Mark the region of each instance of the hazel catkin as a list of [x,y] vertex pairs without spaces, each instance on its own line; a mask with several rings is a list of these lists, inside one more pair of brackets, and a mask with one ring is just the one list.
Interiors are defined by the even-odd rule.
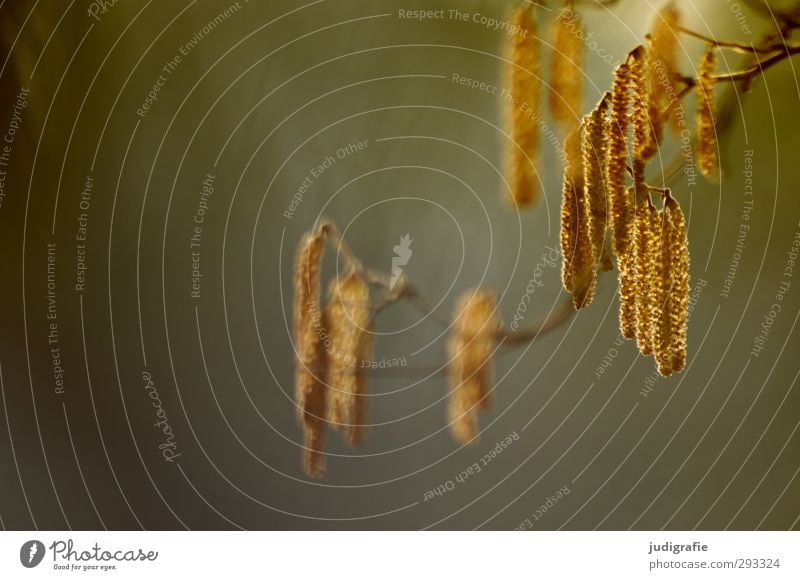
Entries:
[[632,91],[633,157],[632,168],[634,188],[637,199],[644,194],[646,164],[656,151],[652,146],[652,126],[648,104],[649,96],[647,72],[648,68],[647,55],[643,46],[639,46],[631,54],[631,85]]
[[539,64],[540,41],[537,35],[536,24],[531,8],[520,6],[513,15],[513,21],[519,32],[508,37],[506,74],[507,80],[507,96],[503,100],[506,121],[511,140],[506,147],[506,165],[510,191],[509,200],[515,207],[524,207],[532,205],[536,201],[539,192],[538,173],[540,138],[540,132],[537,125],[541,87],[539,75]]
[[571,294],[575,308],[580,309],[589,305],[593,299],[596,281],[592,248],[589,232],[588,206],[585,195],[584,174],[582,164],[581,135],[580,127],[570,133],[565,140],[564,148],[566,152],[562,191],[561,221],[560,240],[563,259],[562,268],[562,282],[565,290]]
[[489,397],[489,387],[492,375],[492,359],[496,341],[496,335],[500,328],[500,322],[494,293],[488,290],[474,289],[463,293],[456,306],[452,333],[448,341],[449,371],[448,421],[452,435],[460,443],[475,442],[477,434],[477,410],[488,407]]
[[630,71],[627,62],[616,67],[612,89],[610,125],[608,135],[608,160],[606,170],[606,181],[609,192],[613,246],[615,253],[621,260],[628,255],[631,233],[630,196],[625,185],[625,180],[628,152],[626,143],[629,123],[628,113],[630,105]]
[[609,123],[607,117],[608,104],[610,96],[607,92],[592,112],[584,118],[583,160],[585,199],[587,208],[588,224],[594,262],[601,271],[609,271],[614,267],[608,247],[605,242],[605,236],[608,225],[608,207],[606,175],[606,168],[608,160],[608,135]]
[[306,233],[301,240],[296,254],[294,274],[294,300],[293,311],[296,359],[295,364],[295,396],[299,422],[303,428],[304,440],[303,465],[306,472],[313,477],[321,476],[324,467],[324,457],[323,453],[326,407],[326,389],[323,379],[327,364],[326,354],[321,338],[323,333],[322,316],[320,305],[320,270],[325,241],[324,230],[320,229],[314,233]]
[[[678,35],[681,24],[681,14],[674,0],[669,0],[657,13],[650,31],[649,56],[650,114],[651,118],[664,116],[671,124],[674,131],[678,132],[680,128],[676,114],[677,92],[676,82],[678,78],[677,62],[678,50],[680,43]],[[660,142],[660,135],[656,135],[655,143]]]
[[635,233],[635,260],[634,271],[636,304],[635,309],[636,316],[635,333],[640,352],[644,355],[651,355],[654,350],[654,332],[655,324],[658,318],[659,304],[659,281],[661,235],[659,231],[660,225],[659,211],[653,206],[648,196],[636,206]]
[[685,220],[679,204],[667,194],[664,205],[663,238],[661,257],[664,282],[663,307],[657,330],[656,357],[659,373],[666,377],[675,372],[680,372],[685,367],[687,354],[687,325],[690,288],[689,277],[689,251]]
[[569,8],[564,6],[552,22],[552,45],[550,77],[549,105],[552,116],[557,123],[569,131],[580,123],[583,95],[583,56],[584,45],[582,40],[585,36],[580,16]]
[[335,429],[343,431],[349,444],[356,445],[361,441],[366,420],[367,384],[362,362],[370,356],[372,335],[370,331],[371,316],[368,284],[355,271],[332,281],[325,313],[326,328],[330,337],[329,358],[326,379],[328,390],[328,420]]
[[709,178],[718,178],[717,146],[715,120],[715,110],[714,91],[716,84],[714,74],[716,67],[716,55],[714,47],[710,47],[702,57],[699,68],[699,77],[697,85],[697,95],[698,99],[696,125],[697,123],[697,142],[698,164],[703,175]]

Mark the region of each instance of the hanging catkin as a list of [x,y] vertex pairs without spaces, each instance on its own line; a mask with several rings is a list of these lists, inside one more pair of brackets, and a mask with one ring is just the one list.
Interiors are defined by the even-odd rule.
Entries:
[[714,91],[716,84],[714,74],[716,67],[716,54],[713,46],[709,48],[702,58],[699,67],[699,81],[697,85],[697,141],[698,163],[701,171],[706,177],[716,178],[718,173],[716,133],[715,122],[715,110]]
[[325,318],[330,340],[327,382],[329,395],[328,406],[328,419],[333,427],[344,432],[348,443],[355,445],[361,442],[366,416],[366,377],[362,363],[368,358],[371,348],[369,288],[364,279],[353,272],[341,278],[334,279],[331,284]]
[[659,264],[661,237],[658,231],[660,224],[660,216],[648,197],[636,207],[635,232],[635,262],[634,269],[636,305],[635,311],[636,315],[635,333],[639,349],[643,355],[651,355],[654,350],[654,330],[660,308],[658,286]]
[[579,126],[566,137],[564,145],[566,156],[564,168],[561,215],[561,247],[563,259],[562,268],[562,280],[565,290],[572,294],[573,304],[577,310],[589,305],[593,299],[596,280],[591,240],[589,236],[588,207],[585,196],[581,146],[581,132]]
[[552,44],[549,104],[551,113],[555,121],[568,130],[572,130],[579,124],[581,117],[583,85],[583,51],[584,45],[582,40],[585,36],[580,16],[565,6],[552,23]]
[[626,234],[628,241],[626,245],[626,253],[618,253],[619,281],[619,297],[620,307],[619,318],[620,334],[627,339],[631,339],[635,336],[636,322],[635,263],[635,247],[634,230],[635,210],[633,206],[633,187],[626,189],[625,196],[627,207],[627,217],[629,221]]
[[626,264],[625,273],[620,267],[620,322],[622,334],[626,337],[636,336],[639,350],[644,354],[652,353],[650,306],[647,293],[649,286],[649,276],[652,271],[653,249],[650,212],[651,205],[645,182],[645,170],[647,162],[655,153],[656,149],[653,145],[653,123],[659,120],[650,118],[649,110],[648,63],[645,47],[640,46],[631,54],[631,85],[633,92],[633,161],[632,165],[634,210],[632,215],[634,244],[632,263]]
[[541,82],[539,76],[539,63],[540,41],[537,35],[536,24],[531,9],[525,6],[520,6],[513,16],[514,25],[518,27],[518,32],[508,38],[507,61],[507,91],[504,98],[505,114],[511,139],[506,148],[506,162],[510,191],[510,201],[517,207],[524,207],[533,204],[537,198],[539,190],[537,169],[539,161],[540,131],[537,126],[541,88]]
[[675,372],[680,372],[685,367],[687,343],[687,322],[690,287],[689,280],[689,252],[685,220],[679,204],[671,197],[667,196],[664,203],[663,240],[661,256],[662,264],[661,270],[664,280],[663,310],[657,331],[656,358],[660,374],[668,376]]
[[648,43],[649,47],[646,53],[646,66],[647,76],[646,81],[648,89],[647,92],[647,137],[642,150],[642,157],[645,159],[650,159],[658,152],[663,136],[664,114],[662,110],[660,97],[657,90],[661,88],[656,79],[658,78],[657,65],[652,61],[653,57],[652,38]]
[[628,154],[626,143],[628,127],[628,114],[630,103],[629,87],[630,83],[630,73],[628,64],[623,63],[616,68],[613,81],[608,149],[608,160],[606,181],[608,185],[611,214],[611,222],[613,235],[614,251],[621,261],[629,254],[631,223],[629,207],[629,196],[625,186],[625,179]]
[[[677,102],[677,92],[676,81],[678,77],[677,62],[678,49],[680,44],[678,34],[681,24],[681,15],[674,0],[670,0],[656,15],[650,33],[649,55],[650,67],[650,96],[651,118],[660,117],[663,112],[666,119],[672,122],[672,127],[677,133],[680,129],[677,118],[674,114]],[[656,140],[660,142],[660,134]]]
[[634,338],[635,330],[635,301],[633,271],[633,249],[632,238],[634,213],[633,208],[633,190],[625,187],[625,179],[628,156],[627,139],[629,121],[631,72],[631,65],[624,63],[616,68],[613,82],[608,153],[607,180],[609,192],[614,251],[617,256],[619,275],[619,296],[620,306],[619,321],[621,334],[628,339]]
[[583,160],[585,197],[588,210],[588,224],[594,262],[603,271],[609,271],[614,267],[608,248],[605,242],[605,234],[608,227],[608,209],[606,174],[606,169],[608,158],[608,130],[610,126],[607,117],[608,105],[610,96],[607,92],[594,110],[584,118]]
[[647,162],[656,151],[651,146],[651,121],[649,115],[648,98],[648,70],[647,55],[644,47],[640,46],[632,54],[630,70],[633,106],[632,120],[633,126],[633,181],[637,199],[645,194],[645,170]]
[[326,388],[322,379],[326,371],[327,360],[321,337],[324,333],[320,303],[320,275],[321,261],[324,249],[324,233],[322,229],[317,233],[307,233],[302,237],[296,256],[294,274],[294,299],[293,314],[296,347],[295,394],[299,421],[303,429],[304,437],[303,467],[310,476],[320,476],[324,468],[324,457],[323,453],[326,407]]
[[459,300],[456,307],[452,333],[448,341],[450,391],[448,399],[448,420],[452,435],[460,443],[475,442],[477,433],[477,411],[487,407],[489,400],[488,395],[492,374],[492,355],[495,348],[496,335],[500,328],[500,321],[496,308],[496,301],[493,291],[479,290],[467,290]]

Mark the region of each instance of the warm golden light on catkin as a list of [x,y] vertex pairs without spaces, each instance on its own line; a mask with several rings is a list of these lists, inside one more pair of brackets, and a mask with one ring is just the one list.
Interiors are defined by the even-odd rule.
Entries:
[[651,132],[652,128],[649,112],[648,68],[647,57],[644,47],[640,46],[632,54],[630,70],[631,74],[632,101],[633,145],[633,179],[635,191],[638,197],[644,195],[645,179],[645,170],[647,162],[657,151],[651,146],[652,140]]
[[628,339],[633,338],[635,331],[635,315],[632,238],[634,213],[633,208],[633,191],[625,185],[628,158],[627,137],[629,121],[631,74],[631,66],[627,63],[622,63],[615,71],[612,92],[610,125],[608,151],[607,180],[609,191],[613,245],[619,271],[619,296],[620,306],[619,321],[621,334]]
[[561,246],[563,259],[562,266],[562,280],[565,290],[572,294],[573,303],[577,310],[589,305],[593,299],[596,279],[591,241],[589,235],[588,205],[585,196],[581,146],[580,127],[567,136],[564,146],[566,153],[563,182],[561,217]]
[[369,286],[362,278],[353,272],[343,278],[332,280],[325,317],[330,343],[328,350],[328,370],[326,378],[329,396],[328,403],[328,418],[333,427],[344,432],[347,440],[352,446],[360,443],[364,429],[367,402],[366,379],[362,363],[371,351],[371,347]]
[[[680,26],[681,16],[674,0],[670,0],[656,15],[650,33],[649,57],[650,65],[650,118],[660,117],[664,113],[666,119],[672,122],[672,127],[677,133],[680,129],[677,118],[674,113],[677,102],[677,93],[676,80],[679,75],[677,67],[677,58],[680,42],[678,36]],[[660,142],[660,135],[656,135],[655,143]]]
[[[500,345],[504,351],[537,344],[539,337],[560,327],[604,290],[598,273],[618,269],[619,335],[635,342],[642,355],[653,356],[659,373],[665,377],[686,368],[690,257],[684,214],[668,188],[681,181],[693,186],[697,171],[717,181],[722,171],[717,147],[735,124],[731,105],[767,70],[800,55],[800,46],[786,35],[760,35],[751,42],[714,38],[693,16],[691,25],[682,26],[679,0],[664,0],[649,31],[633,30],[645,43],[632,49],[615,69],[611,89],[584,115],[583,79],[603,77],[602,62],[612,63],[585,30],[578,10],[592,22],[605,11],[617,12],[617,0],[533,2],[520,0],[505,22],[479,20],[504,40],[506,53],[499,90],[485,74],[470,78],[455,73],[448,83],[464,94],[500,99],[504,141],[502,179],[514,210],[536,203],[548,167],[541,167],[540,155],[549,161],[564,156],[559,248],[526,248],[527,256],[541,255],[520,300],[513,295],[503,309],[517,308],[507,331],[502,328],[495,292],[473,288],[459,297],[446,343],[448,384],[447,418],[453,437],[462,444],[476,442],[479,431],[478,412],[488,406],[494,353]],[[407,342],[423,341],[434,330],[420,325],[441,321],[439,303],[426,301],[424,287],[411,283],[413,269],[440,278],[447,272],[421,263],[407,272],[403,268],[411,257],[410,233],[403,236],[392,257],[375,245],[368,264],[360,260],[333,222],[327,221],[302,237],[294,265],[295,400],[304,441],[303,468],[313,478],[321,475],[325,467],[324,443],[329,423],[352,445],[360,444],[367,426],[367,369],[381,369],[382,380],[442,376],[423,360],[406,368],[406,358],[372,360],[372,331],[384,311],[403,304],[421,314],[408,329]],[[562,285],[570,297],[560,296],[556,308],[533,307],[533,294],[561,259]],[[697,74],[678,69],[681,38],[706,46]],[[321,269],[325,244],[336,250],[338,268],[325,299],[320,297]],[[542,41],[537,29],[545,12],[552,41],[549,71],[540,71]],[[435,252],[450,246],[450,235],[429,219]],[[745,55],[743,66],[717,71],[717,54]],[[405,20],[440,19],[444,11],[410,11],[399,16]],[[474,228],[471,241],[492,253],[492,237]],[[302,184],[282,215],[290,220],[306,188]],[[694,135],[682,99],[697,100]],[[777,16],[779,29],[787,33],[797,28],[788,13]],[[594,372],[598,379],[609,366],[619,339]],[[729,83],[716,113],[714,95],[717,83]],[[335,207],[349,221],[358,218],[358,207]],[[472,216],[467,199],[457,204],[461,219]],[[493,221],[509,241],[513,224]],[[728,292],[738,258],[735,254],[723,292]],[[352,235],[363,243],[379,243],[374,230],[367,237]],[[539,231],[551,216],[541,216],[529,224]],[[629,43],[620,34],[608,48],[620,48]],[[634,21],[623,17],[621,32]],[[504,242],[501,255],[514,250]],[[671,123],[674,135],[663,129]]]
[[642,151],[642,157],[645,159],[651,159],[657,153],[663,138],[663,130],[665,115],[661,105],[662,100],[659,94],[660,84],[653,78],[658,76],[657,66],[653,61],[653,53],[652,40],[650,40],[646,58],[647,82],[648,87],[647,96],[647,118],[649,123],[646,142]]
[[539,78],[539,64],[540,43],[532,10],[528,7],[522,6],[514,13],[513,20],[519,31],[508,38],[507,93],[504,98],[505,114],[511,139],[506,148],[506,161],[511,203],[518,207],[524,207],[533,204],[537,198],[539,190],[538,173],[540,133],[537,123],[540,105],[541,82]]
[[552,47],[551,59],[549,103],[551,113],[556,122],[568,130],[574,129],[580,123],[583,98],[583,39],[585,34],[579,14],[566,7],[558,13],[552,24]]
[[681,372],[685,366],[687,354],[687,321],[690,290],[689,275],[689,253],[685,219],[678,203],[668,195],[664,204],[663,241],[661,257],[664,283],[663,309],[657,332],[657,346],[656,359],[660,374],[668,376],[675,372]]
[[714,47],[710,47],[701,60],[699,68],[699,81],[697,85],[697,142],[698,162],[701,172],[707,177],[716,179],[718,172],[714,91],[716,84],[714,77],[716,66],[716,55]]
[[628,115],[630,104],[630,96],[629,91],[630,79],[629,66],[625,64],[620,64],[615,71],[612,92],[610,125],[608,147],[608,158],[606,182],[608,186],[614,251],[618,257],[628,255],[628,249],[630,244],[631,228],[629,196],[625,184],[625,180],[628,152],[626,141],[629,120]]
[[603,271],[613,270],[613,263],[604,237],[608,228],[608,189],[606,181],[606,168],[608,160],[608,132],[609,126],[607,116],[610,94],[607,93],[593,111],[584,118],[583,160],[585,197],[588,210],[588,224],[594,262]]
[[640,352],[644,355],[651,355],[654,351],[654,330],[660,308],[658,303],[659,295],[658,289],[660,264],[659,265],[661,238],[660,233],[660,214],[647,197],[636,206],[635,233],[635,292],[636,300],[635,305],[636,320],[635,333]]
[[486,290],[468,290],[460,298],[456,306],[452,332],[448,343],[450,391],[448,401],[448,419],[452,435],[460,443],[476,442],[477,432],[477,411],[487,407],[489,400],[488,395],[492,374],[492,356],[495,348],[496,335],[500,328],[500,320],[496,308],[496,300],[493,292]]
[[628,188],[625,193],[629,206],[628,210],[630,222],[628,234],[629,238],[625,253],[618,253],[619,281],[619,297],[620,307],[619,318],[620,332],[624,338],[631,339],[635,336],[636,322],[635,252],[633,220],[635,213],[633,206],[633,188]]
[[304,431],[304,448],[303,463],[305,471],[312,476],[320,476],[324,468],[324,457],[323,453],[326,407],[326,388],[322,379],[326,370],[326,354],[321,342],[322,328],[320,302],[320,271],[325,239],[321,229],[318,233],[307,233],[302,238],[296,255],[294,274],[294,303],[293,310],[296,360],[295,371],[295,395],[299,421]]

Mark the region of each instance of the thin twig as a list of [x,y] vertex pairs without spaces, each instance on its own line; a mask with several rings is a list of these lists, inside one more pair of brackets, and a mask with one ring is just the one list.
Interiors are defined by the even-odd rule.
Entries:
[[503,347],[512,347],[524,343],[533,341],[542,334],[554,329],[570,318],[576,312],[571,299],[566,299],[556,311],[535,322],[524,328],[514,331],[502,331],[499,339],[502,340]]
[[772,46],[768,47],[758,47],[735,42],[718,40],[686,28],[678,27],[678,30],[683,33],[704,41],[709,44],[722,48],[726,48],[744,53],[762,53],[767,54],[776,50],[776,47]]
[[[390,283],[390,278],[387,274],[366,268],[342,239],[334,224],[324,220],[318,227],[328,235],[328,240],[344,257],[350,268],[370,284],[384,288],[388,292],[382,301],[373,308],[373,316],[402,299],[406,301],[444,325],[449,325],[449,321],[443,319],[432,311],[414,288],[409,285],[405,279],[401,280],[399,288],[392,290]],[[681,32],[721,48],[726,48],[750,54],[770,55],[759,60],[749,67],[735,72],[715,75],[716,82],[741,82],[746,89],[754,78],[772,66],[785,59],[800,53],[800,45],[759,47],[733,42],[717,40],[681,27]],[[571,300],[566,300],[555,312],[518,331],[503,331],[497,336],[505,350],[537,339],[540,335],[558,327],[571,317],[575,311]],[[667,196],[670,190],[665,185],[678,174],[683,164],[682,156],[676,156],[675,166],[664,179],[662,187],[647,185],[648,190]],[[690,76],[679,76],[678,80],[685,85],[676,95],[677,100],[683,99],[698,83],[698,79]],[[574,4],[587,4],[606,6],[614,5],[619,0],[574,0]],[[789,15],[781,14],[782,18],[790,24],[790,28],[800,28],[800,20],[795,22]],[[636,47],[627,55],[626,62],[638,57],[643,47]],[[723,126],[722,118],[718,123],[718,128]],[[406,369],[413,373],[419,369]],[[632,169],[627,167],[629,174]]]
[[742,1],[752,9],[752,10],[761,14],[764,18],[772,23],[776,23],[781,32],[782,36],[786,36],[790,32],[795,29],[800,28],[800,7],[796,8],[792,11],[788,12],[782,11],[771,7],[765,1],[747,0]]
[[787,45],[771,56],[761,60],[748,69],[731,73],[715,75],[714,79],[719,82],[730,82],[743,81],[747,84],[756,76],[762,73],[767,69],[785,59],[795,55],[800,54],[800,45]]

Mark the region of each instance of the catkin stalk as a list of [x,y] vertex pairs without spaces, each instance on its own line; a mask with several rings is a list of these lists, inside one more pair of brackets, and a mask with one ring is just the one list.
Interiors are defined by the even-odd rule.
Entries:
[[509,201],[516,207],[524,207],[532,205],[537,199],[539,192],[539,179],[538,174],[540,139],[540,131],[537,125],[540,104],[541,82],[539,76],[539,61],[540,43],[534,18],[531,9],[521,5],[514,14],[513,20],[518,32],[508,38],[507,59],[507,89],[504,94],[505,115],[511,140],[506,147],[506,164],[510,190]]
[[492,357],[495,347],[496,335],[500,327],[500,320],[497,312],[496,299],[493,292],[479,289],[466,291],[460,298],[456,307],[452,333],[448,341],[450,391],[448,399],[448,420],[452,435],[460,443],[474,443],[477,439],[477,410],[488,407],[489,395],[489,387],[492,375]]

